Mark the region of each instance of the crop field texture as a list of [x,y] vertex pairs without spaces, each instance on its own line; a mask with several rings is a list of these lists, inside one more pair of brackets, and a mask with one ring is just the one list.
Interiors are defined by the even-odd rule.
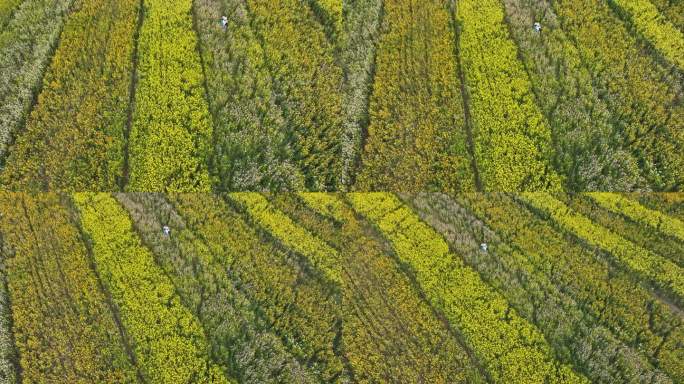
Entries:
[[14,191],[115,192],[354,191],[433,192],[586,191],[680,191],[684,184],[684,2],[677,0],[300,0],[0,0],[0,189]]
[[109,193],[29,194],[2,192],[0,202],[0,382],[233,383],[344,383],[388,382],[417,383],[675,383],[684,381],[684,303],[681,290],[683,236],[682,194],[501,194],[390,193],[206,194]]

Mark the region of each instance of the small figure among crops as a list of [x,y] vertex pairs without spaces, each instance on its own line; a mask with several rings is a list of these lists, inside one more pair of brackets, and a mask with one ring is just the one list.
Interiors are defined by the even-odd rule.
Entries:
[[224,31],[227,30],[228,20],[229,19],[225,16],[222,16],[221,20],[221,24]]
[[488,247],[487,243],[481,243],[480,246],[481,250],[486,253],[488,251]]
[[542,27],[540,23],[539,22],[535,22],[533,25],[534,30],[538,33],[541,33]]
[[164,225],[162,229],[165,237],[169,237],[170,235],[171,230],[169,226],[165,225]]

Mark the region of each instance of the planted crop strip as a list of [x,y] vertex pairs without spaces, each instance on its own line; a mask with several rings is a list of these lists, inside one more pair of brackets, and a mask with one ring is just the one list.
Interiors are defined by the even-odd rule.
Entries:
[[87,251],[77,226],[58,195],[45,194],[33,196],[11,194],[0,196],[0,225],[5,243],[2,257],[6,264],[9,293],[12,305],[13,331],[20,358],[21,378],[24,382],[130,382],[136,381],[136,369],[127,353],[113,315],[105,300],[105,293],[100,290],[96,275],[90,266]]
[[342,43],[343,36],[340,35],[343,29],[343,15],[344,1],[340,0],[307,0],[311,9],[324,28],[331,43],[335,45]]
[[[213,152],[210,164],[210,170],[216,179],[215,189],[223,191],[236,190],[304,190],[304,177],[292,160],[293,152],[282,108],[276,102],[273,80],[267,66],[266,57],[257,37],[250,25],[245,4],[242,0],[195,0],[194,7],[196,28],[200,38],[208,92],[208,99],[213,119]],[[228,25],[224,32],[219,22],[226,9],[234,10],[227,13]]]
[[3,0],[0,4],[0,31],[4,30],[6,25],[12,17],[15,11],[24,0]]
[[[629,382],[636,377],[650,383],[672,383],[671,379],[664,373],[653,366],[632,341],[618,338],[593,310],[584,311],[584,304],[565,283],[556,279],[560,273],[552,274],[548,273],[554,263],[559,263],[554,256],[519,248],[515,242],[508,241],[504,234],[499,235],[462,206],[447,196],[439,194],[422,194],[408,198],[422,218],[444,235],[450,246],[464,256],[466,263],[476,269],[486,282],[502,293],[518,312],[542,331],[560,360],[575,367],[595,383]],[[516,206],[505,211],[499,208],[499,196],[484,196],[484,211],[493,215],[504,213],[512,217],[515,224],[525,225],[526,221],[516,219]],[[542,245],[555,249],[556,239],[552,237],[547,245],[544,238],[539,239]],[[488,244],[488,252],[481,252],[480,243]],[[482,198],[474,197],[473,205],[477,205]]]
[[511,190],[536,190],[559,189],[561,180],[550,164],[553,154],[551,130],[535,102],[531,83],[523,65],[518,59],[516,47],[505,27],[503,5],[497,0],[463,0],[457,2],[456,18],[461,27],[459,31],[459,49],[470,105],[474,153],[484,190],[506,191]]
[[679,30],[662,16],[656,6],[648,0],[610,0],[609,2],[628,23],[631,24],[636,31],[648,40],[654,47],[661,54],[669,61],[681,70],[684,70],[684,33]]
[[675,238],[665,235],[656,228],[651,227],[643,223],[634,221],[618,212],[611,211],[602,206],[588,196],[583,194],[565,198],[565,203],[572,209],[585,216],[595,223],[604,227],[641,247],[649,250],[671,261],[681,267],[684,267],[684,242],[680,241]]
[[601,206],[615,213],[621,214],[634,221],[656,229],[666,235],[684,242],[684,222],[654,210],[649,209],[632,200],[617,194],[599,193],[587,193],[588,196]]
[[[684,326],[678,313],[669,304],[645,289],[634,274],[615,267],[609,257],[579,243],[575,238],[553,228],[551,223],[538,217],[514,201],[513,196],[501,195],[469,196],[465,199],[457,198],[460,203],[466,206],[512,247],[529,257],[539,271],[545,274],[564,292],[573,298],[582,310],[610,329],[616,337],[646,355],[653,364],[668,374],[677,382],[682,380],[684,372],[681,360],[684,343]],[[617,374],[626,377],[636,377],[637,372],[631,366],[635,361],[609,359]],[[590,359],[598,358],[595,353]]]
[[[390,378],[399,382],[427,382],[431,383],[482,382],[477,366],[447,327],[417,292],[411,281],[387,253],[388,249],[368,224],[357,219],[353,210],[338,196],[331,194],[303,194],[300,201],[295,195],[280,194],[273,198],[273,204],[287,214],[299,225],[331,246],[338,254],[343,277],[341,286],[343,323],[342,343],[357,382],[382,382]],[[331,219],[327,219],[317,213],[330,205],[338,207]]]
[[370,119],[355,187],[356,190],[400,189],[410,191],[430,189],[456,191],[476,189],[467,143],[467,138],[456,58],[455,37],[448,6],[443,0],[402,0],[383,3],[383,22],[386,26],[378,39],[374,81],[368,114]]
[[217,258],[233,260],[227,271],[241,291],[250,301],[253,309],[265,328],[277,334],[289,353],[294,356],[302,367],[315,376],[313,380],[317,382],[345,382],[349,376],[340,357],[337,342],[340,337],[341,316],[339,306],[339,295],[326,279],[299,256],[291,253],[279,246],[247,224],[239,214],[217,196],[203,195],[179,195],[170,197],[175,208],[197,236],[204,240],[206,246]]
[[383,0],[370,0],[368,1],[343,1],[344,11],[344,37],[341,54],[344,71],[344,86],[343,90],[344,114],[342,123],[344,129],[341,153],[344,165],[342,174],[340,178],[340,184],[346,188],[354,184],[357,170],[369,121],[368,111],[370,94],[373,88],[378,35],[383,16]]
[[132,62],[133,42],[140,0],[78,0],[78,9],[66,21],[59,45],[47,72],[41,94],[29,117],[26,128],[20,135],[10,154],[0,182],[13,189],[32,190],[116,190],[122,176],[124,159],[124,130],[126,125]]
[[[211,354],[214,360],[226,369],[235,382],[246,383],[287,382],[300,383],[316,383],[313,370],[299,363],[287,349],[280,337],[269,324],[273,321],[258,309],[260,305],[243,285],[255,283],[240,280],[234,271],[238,261],[233,256],[235,243],[241,241],[246,248],[254,244],[254,239],[245,233],[239,233],[239,237],[232,238],[232,243],[217,243],[209,236],[204,237],[206,228],[213,232],[224,229],[210,220],[194,229],[178,214],[163,195],[145,193],[141,194],[119,194],[115,197],[128,211],[134,221],[135,227],[145,243],[151,248],[158,263],[172,280],[185,306],[193,311],[201,322],[211,346]],[[216,201],[209,197],[184,196],[177,200],[190,202],[184,208],[188,215],[202,217],[208,207],[217,208]],[[272,262],[273,253],[257,254],[264,262]],[[161,230],[165,224],[172,228],[171,236],[166,237]],[[235,227],[225,232],[235,237]],[[195,210],[193,204],[202,204],[202,209]],[[222,247],[229,247],[230,251],[223,252]],[[257,245],[255,249],[269,248]],[[217,216],[226,214],[216,211]]]
[[641,167],[642,176],[646,178],[651,188],[657,190],[666,190],[684,182],[684,158],[680,155],[684,150],[684,137],[681,132],[684,125],[684,104],[682,100],[682,76],[660,65],[643,44],[635,39],[606,3],[600,0],[560,0],[551,2],[563,30],[574,42],[583,60],[592,74],[592,80],[599,93],[609,106],[614,123],[622,133],[623,147],[633,153]]
[[588,381],[554,359],[552,352],[543,335],[512,308],[500,294],[483,282],[477,273],[451,252],[445,241],[432,229],[420,221],[419,217],[392,195],[381,193],[349,194],[349,199],[356,210],[370,220],[391,243],[398,257],[413,273],[431,303],[442,311],[454,327],[459,329],[494,382],[520,383],[535,382],[586,382]]
[[605,228],[594,223],[586,217],[571,210],[567,205],[548,194],[535,193],[529,193],[520,196],[522,200],[541,212],[555,222],[558,226],[593,246],[606,251],[613,256],[615,262],[633,272],[667,292],[680,304],[684,303],[684,270],[672,262],[644,248],[640,247]]
[[211,363],[208,357],[209,345],[197,320],[181,303],[172,283],[160,267],[156,265],[150,252],[142,246],[139,239],[135,236],[131,221],[126,212],[111,196],[104,194],[77,194],[72,197],[81,214],[82,225],[91,242],[95,265],[104,285],[111,294],[114,302],[121,311],[121,321],[131,339],[138,362],[146,381],[158,382],[226,383],[222,370]]
[[[3,242],[3,234],[0,232],[0,384],[14,384],[18,382],[17,368],[16,364],[17,360],[16,352],[13,335],[11,305],[9,295],[7,288],[7,273],[5,265],[3,250],[5,246]],[[0,196],[0,200],[6,197]]]
[[651,2],[654,4],[666,20],[670,22],[676,27],[684,34],[684,2],[680,1],[662,0],[652,0]]
[[272,76],[276,102],[283,110],[287,123],[287,138],[294,150],[294,161],[305,177],[307,190],[325,190],[338,188],[343,165],[341,158],[342,116],[342,70],[334,60],[333,48],[326,39],[323,27],[317,23],[310,10],[302,1],[293,0],[245,0],[250,18],[250,24],[260,42],[265,55],[264,60]]
[[45,68],[49,62],[52,51],[57,41],[62,28],[63,19],[67,16],[73,0],[38,0],[30,1],[26,0],[17,9],[14,15],[5,28],[0,31],[0,99],[0,165],[2,164],[15,134],[21,127],[25,120],[41,82]]
[[[593,84],[590,69],[583,61],[580,53],[573,41],[561,28],[558,18],[550,4],[545,0],[505,0],[506,20],[512,38],[516,41],[519,57],[527,70],[537,102],[550,123],[555,151],[553,162],[558,172],[565,177],[564,184],[565,189],[581,191],[588,190],[632,190],[636,187],[648,187],[635,158],[624,146],[621,134],[614,122],[606,101],[601,96],[602,88]],[[543,28],[541,34],[535,32],[531,25],[534,20],[540,22]]]
[[684,193],[631,193],[624,196],[638,202],[643,205],[650,208],[675,217],[684,220]]
[[204,79],[191,16],[192,0],[180,0],[171,2],[160,0],[144,0],[144,18],[138,40],[138,78],[129,147],[129,182],[126,188],[132,191],[209,191],[210,179],[207,166],[211,151],[212,126],[203,84]]

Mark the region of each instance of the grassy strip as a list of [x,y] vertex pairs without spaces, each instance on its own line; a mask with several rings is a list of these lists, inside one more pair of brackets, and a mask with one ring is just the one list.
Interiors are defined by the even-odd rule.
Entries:
[[585,378],[576,374],[567,366],[556,361],[548,344],[541,332],[517,313],[499,293],[485,283],[473,269],[465,265],[461,259],[452,253],[444,239],[394,196],[383,193],[349,194],[349,199],[356,210],[370,220],[390,242],[399,258],[415,275],[418,282],[433,305],[445,314],[453,326],[460,330],[494,382],[519,383],[542,382],[562,383],[575,382],[588,382]]
[[456,191],[476,189],[467,147],[467,138],[455,50],[455,34],[448,5],[443,1],[402,0],[383,3],[383,17],[386,27],[378,38],[373,88],[368,114],[370,119],[361,159],[361,165],[354,189],[359,190],[393,190],[418,191],[427,189]]
[[[672,383],[665,371],[665,362],[676,355],[677,335],[680,327],[667,306],[659,302],[635,280],[572,239],[553,229],[551,223],[539,219],[506,194],[458,196],[453,198],[427,196],[420,199],[427,201],[429,213],[437,217],[435,226],[450,238],[453,246],[470,250],[469,260],[484,276],[488,276],[502,292],[520,307],[520,311],[540,327],[558,354],[569,361],[595,383],[632,382],[635,378],[652,383]],[[480,252],[469,236],[489,245],[488,253]],[[662,344],[662,351],[659,358],[656,350]],[[465,217],[464,222],[459,222],[459,217]]]
[[[476,364],[429,305],[424,301],[411,280],[393,259],[382,239],[369,224],[359,219],[351,208],[338,196],[331,194],[307,194],[300,195],[301,200],[294,195],[282,194],[272,197],[273,204],[318,238],[326,242],[339,253],[343,279],[341,287],[343,323],[342,343],[356,382],[382,382],[390,378],[399,382],[451,383],[464,382],[472,383],[483,381]],[[327,219],[316,213],[330,206],[336,207],[331,219]]]
[[129,183],[126,189],[132,191],[208,191],[211,187],[208,166],[211,150],[212,125],[203,85],[204,79],[191,17],[192,0],[167,1],[157,0],[145,0],[144,5],[144,20],[140,31],[138,45],[138,79],[129,148]]
[[[549,120],[555,149],[554,166],[565,178],[564,189],[577,191],[594,190],[630,190],[647,187],[636,159],[629,150],[624,148],[622,134],[615,122],[606,101],[602,97],[603,88],[594,82],[589,68],[584,62],[580,52],[568,34],[561,28],[560,21],[551,5],[545,0],[503,0],[506,13],[505,18],[512,37],[516,41],[519,57],[527,69],[537,102]],[[542,24],[542,32],[537,34],[532,27],[533,20]]]
[[12,194],[0,196],[0,224],[4,242],[3,257],[7,270],[8,286],[12,304],[13,330],[19,354],[23,382],[107,382],[126,383],[136,381],[136,370],[126,351],[113,314],[105,302],[105,293],[100,290],[96,274],[90,267],[87,251],[77,226],[58,195],[48,194],[31,196]]
[[650,188],[657,190],[668,190],[684,183],[684,139],[682,128],[684,124],[684,105],[681,98],[684,81],[681,76],[660,64],[643,44],[634,37],[605,1],[599,0],[559,0],[550,2],[560,22],[560,26],[573,41],[592,76],[592,81],[610,108],[613,123],[622,134],[623,148],[633,153]]
[[497,0],[465,0],[457,2],[456,18],[460,26],[460,51],[466,85],[470,96],[470,110],[473,120],[472,132],[474,145],[474,152],[484,189],[489,191],[538,190],[554,190],[560,187],[561,179],[551,165],[553,154],[551,130],[535,101],[530,80],[522,64],[518,59],[516,47],[505,25],[503,5]]
[[24,1],[16,11],[13,18],[0,33],[0,101],[0,165],[2,165],[9,146],[13,142],[13,137],[23,124],[38,92],[45,69],[49,62],[53,48],[58,40],[64,20],[74,0],[36,0],[34,1]]
[[0,31],[4,30],[5,27],[13,15],[15,11],[24,0],[2,0],[0,3]]
[[108,194],[74,194],[73,199],[81,214],[81,223],[92,245],[95,264],[104,285],[111,294],[114,302],[121,311],[121,321],[131,338],[141,371],[147,381],[169,383],[173,382],[226,383],[223,372],[208,359],[208,342],[198,321],[181,303],[172,283],[159,266],[155,264],[152,254],[141,243],[139,238],[135,235],[131,220],[124,209]]
[[[142,193],[138,194],[119,194],[115,197],[128,211],[132,218],[136,229],[144,241],[152,250],[158,263],[172,280],[185,306],[193,311],[202,324],[211,347],[211,354],[215,361],[227,369],[230,376],[240,383],[312,383],[316,381],[312,370],[297,361],[270,323],[272,319],[264,315],[263,304],[251,297],[256,289],[244,289],[245,284],[254,285],[255,281],[244,281],[237,277],[236,269],[244,257],[257,256],[264,262],[273,262],[277,253],[241,253],[236,247],[254,250],[267,247],[253,243],[255,238],[245,233],[236,233],[240,225],[237,220],[231,221],[232,229],[227,231],[229,235],[218,242],[209,235],[224,230],[223,222],[207,220],[203,223],[195,223],[193,218],[202,216],[208,207],[217,208],[215,198],[200,196],[171,197],[190,220],[186,222],[163,195]],[[171,236],[166,237],[161,230],[165,224],[172,228]],[[263,269],[258,274],[261,279],[270,279]],[[280,271],[279,280],[286,276],[285,271]],[[226,214],[225,210],[214,214],[221,216]],[[224,246],[231,252],[219,252]],[[297,333],[290,332],[291,338]]]
[[571,210],[567,205],[548,194],[535,193],[529,193],[519,196],[522,200],[555,222],[558,226],[591,245],[604,250],[612,255],[616,263],[620,264],[669,293],[680,304],[684,303],[684,272],[681,267],[623,238],[619,235],[594,223],[586,217]]
[[126,124],[132,64],[131,60],[139,5],[139,0],[78,0],[78,10],[69,17],[60,38],[60,44],[44,79],[42,91],[28,121],[25,131],[21,133],[9,157],[0,182],[14,189],[29,190],[116,190],[123,171],[124,151],[124,132]]
[[599,193],[588,193],[587,195],[599,205],[615,213],[621,214],[636,222],[644,224],[657,230],[668,236],[670,236],[684,242],[684,222],[654,210],[649,209],[632,200],[617,194]]
[[[276,102],[275,87],[259,40],[250,26],[244,1],[238,0],[196,0],[194,4],[195,24],[200,38],[208,91],[208,99],[214,123],[213,136],[214,148],[210,169],[217,182],[214,188],[222,191],[241,190],[304,190],[304,177],[293,161],[293,151],[287,134],[289,129],[281,107]],[[225,14],[228,18],[228,26],[224,32],[218,20]]]
[[340,184],[343,164],[341,156],[342,120],[342,70],[334,60],[333,48],[326,39],[324,28],[315,19],[310,9],[301,0],[245,0],[252,27],[264,50],[264,60],[272,76],[276,101],[283,110],[287,123],[287,138],[294,152],[294,161],[305,177],[307,190],[323,190],[336,189]]
[[13,334],[11,306],[7,283],[7,273],[5,265],[3,248],[5,247],[2,233],[0,233],[0,384],[13,384],[18,383],[16,361],[17,361],[16,350]]
[[679,68],[680,70],[684,70],[684,34],[671,23],[662,16],[656,6],[648,0],[611,0],[610,3],[616,6],[622,16],[642,35],[669,61]]

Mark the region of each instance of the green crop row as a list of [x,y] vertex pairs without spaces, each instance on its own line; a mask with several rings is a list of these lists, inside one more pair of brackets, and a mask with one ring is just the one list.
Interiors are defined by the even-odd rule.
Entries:
[[[276,330],[270,327],[271,320],[257,309],[267,307],[253,299],[251,290],[243,288],[244,284],[255,284],[255,281],[240,281],[235,272],[225,273],[229,269],[238,269],[242,258],[254,255],[265,261],[274,261],[274,252],[270,254],[251,253],[248,247],[255,246],[252,250],[268,249],[255,243],[254,239],[245,233],[239,233],[240,237],[234,237],[239,223],[225,233],[234,234],[222,238],[223,242],[216,242],[211,235],[225,228],[212,220],[193,228],[179,214],[164,196],[156,194],[119,194],[115,197],[128,211],[141,238],[154,253],[157,262],[171,279],[185,306],[193,311],[202,324],[211,347],[211,357],[226,369],[230,377],[241,383],[291,382],[298,383],[316,383],[312,370],[297,361],[284,344]],[[182,207],[187,216],[200,215],[208,208],[217,208],[221,206],[208,198],[185,197],[173,200],[189,202]],[[262,269],[257,271],[261,279],[272,280],[272,276]],[[167,238],[162,231],[164,224],[173,229]],[[242,247],[248,251],[241,255],[237,247]],[[194,201],[201,204],[201,209],[195,209]],[[295,336],[296,332],[288,330],[289,335]],[[224,247],[230,252],[221,252]],[[278,279],[288,276],[283,273]],[[264,300],[274,300],[265,296]]]
[[[456,202],[478,218],[487,228],[483,235],[492,255],[479,253],[473,263],[482,264],[481,259],[492,258],[492,262],[503,266],[484,274],[498,280],[502,276],[511,276],[510,287],[500,287],[511,295],[524,286],[528,290],[517,293],[522,296],[528,295],[534,304],[534,309],[521,304],[521,314],[529,311],[562,356],[566,356],[593,381],[606,383],[629,382],[639,377],[646,381],[662,383],[673,382],[662,371],[669,373],[673,378],[682,377],[677,357],[681,348],[677,346],[683,334],[681,324],[674,312],[643,288],[633,275],[613,267],[611,262],[556,230],[546,221],[540,219],[516,202],[511,195],[469,195],[447,199],[446,207]],[[448,208],[438,214],[451,224],[454,208]],[[457,232],[449,235],[458,239],[464,237],[458,229],[450,229]],[[476,229],[479,224],[464,224]],[[543,281],[548,281],[551,285],[546,287]]]
[[208,342],[205,338],[202,327],[188,309],[182,305],[172,283],[157,264],[149,250],[143,246],[136,236],[130,219],[125,210],[108,194],[74,194],[73,199],[80,212],[81,223],[91,243],[94,263],[105,288],[110,292],[114,303],[120,308],[121,321],[131,341],[142,374],[146,381],[164,383],[194,382],[199,383],[226,383],[222,370],[211,363],[208,357]]
[[461,259],[450,251],[446,241],[431,228],[422,222],[419,217],[392,195],[379,193],[349,194],[349,198],[356,210],[375,224],[391,244],[399,259],[414,273],[419,284],[432,304],[444,313],[454,327],[460,330],[466,342],[472,349],[494,382],[520,383],[543,382],[557,383],[586,382],[585,378],[575,373],[567,366],[556,361],[548,344],[539,330],[524,319],[507,303],[503,296],[487,285],[473,269],[465,265]]
[[462,98],[456,58],[455,35],[448,5],[442,0],[401,0],[383,3],[383,33],[378,37],[373,88],[368,113],[369,123],[355,186],[355,190],[378,190],[385,189],[415,191],[427,189],[457,191],[475,189],[475,181],[468,149]]
[[[282,108],[277,106],[273,80],[269,71],[264,51],[251,27],[244,2],[237,0],[199,0],[194,2],[195,21],[200,40],[205,71],[209,105],[213,118],[213,153],[209,168],[217,182],[214,188],[221,191],[238,190],[304,190],[304,177],[292,159],[292,149],[287,135],[288,129]],[[225,9],[233,9],[227,14],[228,24],[225,32],[219,22]]]
[[6,25],[12,17],[15,11],[24,0],[3,0],[0,4],[0,31],[4,30]]
[[0,196],[0,227],[4,242],[2,257],[6,265],[9,292],[12,305],[13,332],[20,360],[22,382],[71,382],[78,383],[97,382],[128,383],[136,380],[136,370],[125,348],[111,308],[106,304],[105,295],[88,261],[88,252],[72,215],[58,195],[6,195]]
[[680,155],[684,150],[684,137],[681,133],[684,126],[684,106],[681,102],[682,76],[662,66],[629,31],[604,0],[561,0],[552,2],[553,8],[560,22],[560,26],[575,44],[584,62],[592,73],[592,81],[601,96],[607,103],[612,115],[612,121],[621,133],[624,149],[632,152],[641,168],[642,174],[652,189],[659,190],[671,189],[684,181],[684,158]]
[[129,155],[129,183],[126,189],[136,191],[209,191],[210,179],[207,166],[211,150],[212,125],[204,90],[204,78],[191,16],[192,0],[163,1],[159,0],[144,0],[144,17],[138,41],[138,77],[132,126],[130,134]]
[[651,210],[639,204],[639,203],[617,194],[597,193],[589,193],[588,196],[601,206],[613,212],[621,214],[629,218],[634,221],[644,224],[658,230],[664,234],[675,238],[684,242],[684,222],[664,214],[657,211]]
[[[601,98],[602,89],[594,84],[589,68],[583,61],[579,51],[570,37],[562,28],[550,2],[543,0],[505,0],[506,20],[512,37],[516,42],[520,59],[527,70],[537,102],[549,120],[555,147],[554,167],[565,177],[564,189],[569,190],[632,190],[638,187],[647,187],[637,162],[631,152],[623,147],[623,139],[614,122],[606,101]],[[533,30],[531,21],[538,21],[542,26],[541,35]]]
[[74,0],[40,0],[30,1],[26,0],[15,11],[13,17],[0,32],[0,100],[0,165],[3,163],[8,147],[13,142],[13,137],[24,122],[43,77],[43,73],[50,59],[51,52],[57,41],[62,28],[63,20],[70,8]]
[[550,128],[535,101],[531,83],[523,65],[518,59],[516,47],[505,25],[503,5],[497,0],[464,0],[457,2],[456,18],[459,25],[459,48],[469,100],[475,158],[484,190],[508,191],[513,190],[554,190],[560,187],[561,179],[551,167],[553,152]]
[[562,228],[580,239],[611,254],[617,263],[622,265],[668,292],[677,302],[684,302],[684,270],[672,262],[623,238],[619,235],[594,223],[586,217],[573,211],[566,205],[549,194],[535,193],[527,193],[520,196],[523,200],[555,222]]
[[0,384],[15,384],[17,380],[16,354],[12,329],[11,322],[11,312],[9,294],[7,288],[6,270],[4,259],[4,248],[2,235],[0,232]]
[[564,201],[570,208],[585,216],[598,225],[602,226],[617,234],[640,247],[647,249],[658,255],[670,260],[679,266],[684,268],[684,242],[670,236],[665,235],[656,228],[652,227],[640,222],[635,221],[627,217],[618,211],[611,211],[586,194],[580,194],[575,196],[567,197]]
[[342,70],[334,59],[333,48],[327,40],[322,26],[317,23],[307,5],[297,0],[247,0],[247,14],[251,16],[250,23],[264,51],[264,60],[270,72],[274,86],[273,93],[277,104],[282,108],[288,129],[286,139],[291,143],[294,161],[306,179],[306,190],[325,190],[338,188],[343,165],[341,158],[342,116]]
[[376,45],[382,21],[383,2],[379,0],[369,0],[365,1],[343,1],[344,25],[344,40],[342,44],[341,57],[344,72],[343,95],[343,133],[341,153],[343,160],[343,167],[340,179],[341,190],[352,185],[355,177],[356,168],[362,149],[362,135],[369,122],[368,111],[368,105],[374,79],[376,51]]
[[301,257],[270,243],[270,239],[262,237],[257,231],[249,226],[239,214],[217,196],[199,195],[170,196],[175,208],[193,231],[203,240],[210,251],[218,257],[226,258],[225,253],[233,260],[229,268],[231,277],[251,302],[266,327],[278,335],[290,353],[296,357],[300,364],[313,374],[316,381],[333,382],[343,382],[349,378],[334,341],[340,337],[339,296],[320,273],[313,272],[310,265],[302,261]]
[[676,27],[684,34],[684,2],[676,0],[650,0],[657,8],[666,20],[672,23]]
[[[434,314],[430,306],[423,300],[410,279],[387,252],[382,240],[369,224],[359,219],[341,196],[329,194],[302,194],[299,199],[293,195],[279,194],[272,199],[274,205],[315,236],[327,243],[339,253],[339,262],[343,277],[341,287],[343,324],[342,341],[345,353],[357,382],[382,382],[390,378],[398,382],[454,383],[461,382],[475,383],[483,381],[476,364],[447,328]],[[324,218],[317,212],[328,212]]]
[[639,202],[646,207],[657,210],[668,215],[678,218],[684,218],[684,194],[680,193],[651,193],[647,194],[639,193],[632,193],[625,196]]
[[676,66],[681,70],[684,70],[684,34],[671,23],[662,16],[656,6],[648,0],[611,0],[609,3],[615,6],[620,14],[632,24],[634,28],[652,44],[665,58]]
[[140,0],[84,0],[78,2],[78,8],[67,20],[60,38],[60,44],[44,79],[42,91],[25,127],[9,155],[0,183],[14,189],[33,190],[116,190],[121,180],[124,166],[124,133],[126,126],[132,63],[133,42]]
[[321,20],[324,27],[329,34],[330,38],[334,39],[334,44],[339,44],[344,37],[339,35],[343,28],[343,15],[344,1],[340,0],[308,0],[311,8]]
[[327,279],[336,284],[341,283],[341,273],[339,269],[339,254],[324,242],[314,237],[306,230],[299,226],[283,213],[272,206],[264,196],[256,193],[233,193],[229,195],[229,199],[238,203],[247,213],[253,221],[288,247],[310,259],[313,265],[324,273]]

